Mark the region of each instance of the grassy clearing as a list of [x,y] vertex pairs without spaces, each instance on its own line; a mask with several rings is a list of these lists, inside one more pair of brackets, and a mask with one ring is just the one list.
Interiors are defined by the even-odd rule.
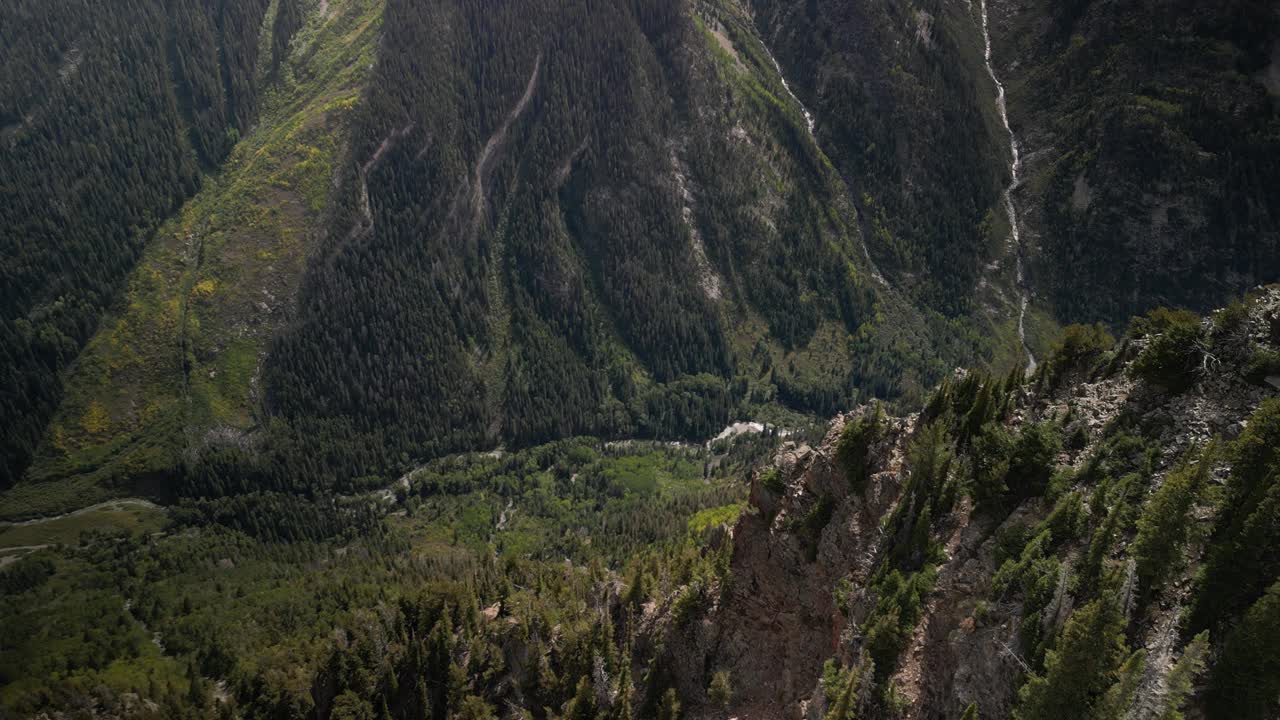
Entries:
[[166,520],[164,511],[156,508],[129,504],[114,504],[61,518],[29,525],[21,525],[0,529],[0,549],[37,545],[74,544],[79,542],[82,534],[88,532],[123,532],[136,537],[162,530]]
[[541,559],[569,559],[584,562],[593,557],[622,561],[646,545],[671,541],[682,536],[689,514],[742,501],[747,487],[737,478],[743,463],[737,458],[757,440],[736,443],[711,478],[704,471],[713,453],[696,445],[675,447],[652,443],[601,443],[588,439],[574,439],[499,457],[472,453],[434,461],[411,475],[405,514],[392,517],[390,523],[414,539],[414,553],[426,558],[456,546],[495,548],[500,554]]

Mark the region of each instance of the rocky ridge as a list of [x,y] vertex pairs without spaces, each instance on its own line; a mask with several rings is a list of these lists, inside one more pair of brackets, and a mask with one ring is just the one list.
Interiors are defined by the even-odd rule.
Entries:
[[[741,718],[829,718],[832,689],[824,687],[824,662],[833,658],[841,668],[857,667],[866,655],[885,568],[904,541],[895,517],[911,500],[912,446],[939,417],[934,400],[923,413],[883,419],[865,454],[866,482],[859,491],[840,455],[845,429],[882,411],[867,405],[835,418],[820,445],[789,442],[753,477],[749,510],[733,528],[731,569],[699,617],[681,620],[659,606],[648,613],[647,633],[665,636],[665,655],[682,698],[704,698],[712,672],[728,670],[735,682],[729,715]],[[997,397],[995,422],[1014,437],[1038,423],[1054,427],[1066,440],[1055,448],[1050,464],[1058,497],[1077,491],[1088,506],[1102,483],[1090,478],[1122,432],[1144,441],[1150,470],[1144,503],[1178,465],[1214,440],[1236,439],[1260,405],[1278,391],[1264,379],[1246,377],[1249,359],[1280,346],[1280,288],[1259,289],[1242,305],[1201,322],[1206,343],[1190,351],[1198,356],[1189,389],[1175,393],[1140,375],[1133,364],[1159,336],[1132,334],[1110,350],[1072,364],[1061,347],[1040,372],[1028,380],[975,378],[960,370],[938,391],[943,394],[968,382],[990,387]],[[921,598],[920,619],[899,652],[887,688],[898,712],[905,718],[958,718],[972,702],[983,717],[1011,717],[1023,682],[1036,668],[1035,649],[1024,642],[1025,606],[1014,590],[994,591],[992,582],[1000,568],[1003,537],[1046,520],[1055,507],[1043,491],[1017,500],[1005,513],[977,504],[966,476],[975,461],[963,446],[947,469],[947,482],[964,487],[948,512],[930,524],[930,538],[940,550],[933,581]],[[1191,514],[1205,533],[1193,534],[1182,569],[1139,611],[1129,599],[1122,600],[1130,625],[1130,648],[1147,650],[1147,666],[1129,711],[1134,718],[1154,717],[1165,707],[1166,675],[1188,639],[1180,632],[1180,619],[1191,598],[1194,575],[1204,556],[1203,536],[1212,525],[1215,507],[1201,500]],[[1065,541],[1055,552],[1062,563],[1052,603],[1040,613],[1039,626],[1050,636],[1063,626],[1076,603],[1074,578],[1089,551],[1089,532]],[[1113,541],[1103,562],[1124,580],[1122,592],[1133,594],[1132,530]],[[1223,485],[1230,471],[1228,460],[1214,456],[1210,482]],[[874,717],[888,710],[860,692],[862,707]],[[722,717],[723,711],[702,706],[700,716]],[[1086,521],[1098,527],[1101,516]]]

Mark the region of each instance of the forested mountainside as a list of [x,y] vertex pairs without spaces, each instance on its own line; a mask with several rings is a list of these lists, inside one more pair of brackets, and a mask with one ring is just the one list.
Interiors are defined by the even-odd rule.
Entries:
[[797,92],[818,119],[814,132],[859,204],[863,230],[870,252],[887,278],[929,306],[955,317],[973,308],[987,264],[1003,255],[1009,228],[999,197],[1008,172],[1007,141],[995,117],[995,93],[986,76],[979,21],[970,4],[937,0],[914,3],[754,0],[749,3],[761,34],[794,79]]
[[579,719],[776,718],[1259,719],[1280,717],[1280,300],[1276,197],[1280,168],[1280,8],[1257,0],[1110,3],[1088,0],[236,0],[9,1],[0,11],[0,718]]
[[938,359],[901,328],[888,328],[895,341],[918,349],[892,354],[876,332],[877,314],[898,319],[919,318],[880,300],[862,251],[854,207],[741,10],[729,3],[619,2],[600,7],[575,3],[389,3],[386,35],[342,200],[341,233],[304,284],[299,323],[275,348],[264,373],[268,406],[297,432],[298,442],[325,448],[326,458],[314,471],[337,479],[385,469],[370,465],[379,456],[428,455],[501,442],[520,445],[578,433],[620,436],[706,438],[718,431],[742,403],[777,398],[804,409],[824,409],[860,391],[928,382]]
[[77,0],[13,0],[0,10],[0,233],[0,487],[13,483],[23,472],[61,395],[59,377],[94,331],[102,311],[115,300],[123,282],[159,223],[199,187],[201,171],[219,163],[256,119],[259,105],[259,34],[268,10],[267,0],[96,3]]
[[1157,305],[1188,306],[1203,311],[1253,283],[1273,281],[1280,270],[1280,199],[1273,190],[1280,181],[1280,18],[1273,2],[1246,0],[1212,3],[1151,1],[1121,5],[1100,2],[1022,3],[989,0],[996,70],[1008,85],[1010,118],[1025,158],[1024,182],[1014,195],[1028,219],[1034,263],[1033,284],[1045,305],[1064,322],[1101,320],[1114,324]]
[[994,111],[997,89],[983,71],[982,17],[989,16],[992,69],[1006,87],[1009,119],[1021,162],[1015,199],[1034,304],[1063,322],[1103,320],[1114,328],[1155,305],[1189,306],[1204,312],[1254,283],[1275,280],[1279,271],[1276,173],[1280,171],[1280,65],[1277,60],[1280,16],[1267,1],[1106,3],[1102,2],[870,2],[755,0],[752,4],[762,36],[792,73],[797,93],[820,119],[817,134],[847,183],[867,195],[872,221],[883,208],[884,218],[866,238],[888,279],[916,287],[923,300],[950,312],[967,306],[988,259],[1011,271],[998,246],[1009,237],[1008,215],[994,198],[1010,180],[1008,137]]
[[160,227],[119,302],[64,380],[66,392],[21,483],[4,500],[4,515],[30,518],[123,493],[217,495],[264,488],[326,490],[378,486],[427,458],[458,450],[533,444],[571,435],[705,439],[741,415],[778,415],[780,409],[827,414],[869,395],[917,402],[949,366],[1013,365],[1020,350],[1008,310],[951,317],[884,281],[865,241],[876,226],[818,142],[822,126],[791,92],[745,8],[735,3],[650,0],[603,9],[567,3],[502,5],[335,2],[276,8],[262,28],[262,119],[186,207]]
[[[1150,41],[1106,27],[1138,27],[1137,15],[1079,7],[1073,13],[943,1],[919,4],[624,0],[605,6],[569,3],[288,2],[201,6],[201,21],[174,4],[123,36],[166,37],[154,98],[169,98],[169,134],[146,133],[148,153],[166,147],[184,181],[145,176],[165,163],[142,162],[128,175],[170,193],[102,231],[80,212],[64,234],[41,215],[40,183],[15,183],[28,219],[10,223],[12,314],[8,485],[2,514],[27,518],[122,494],[217,495],[260,489],[347,490],[379,486],[429,457],[470,449],[525,446],[581,433],[599,436],[704,439],[743,415],[779,419],[794,411],[826,415],[872,396],[911,405],[954,365],[1009,369],[1047,347],[1058,317],[1118,323],[1160,302],[1204,307],[1273,274],[1269,133],[1276,120],[1266,51],[1276,27],[1252,6],[1197,10],[1189,30]],[[84,50],[71,21],[57,28],[63,50],[22,49],[49,71],[13,73],[9,161],[30,162],[67,147],[38,123],[71,122],[50,103],[85,102],[101,84],[81,85]],[[1085,78],[1007,58],[1030,53],[1041,63],[1060,40],[1076,47],[1116,45],[1137,58],[1132,64],[1094,51]],[[1221,75],[1240,90],[1173,112],[1132,82],[1192,93]],[[1195,197],[1213,222],[1144,224],[1191,208],[1160,189],[1175,177],[1215,188]],[[1129,163],[1148,146],[1108,127],[1105,113],[1138,113],[1169,151]],[[127,142],[102,142],[121,153],[114,161],[91,151],[50,163],[63,173],[101,157],[97,187],[134,157]],[[1102,168],[1069,180],[1078,210],[1062,213],[1063,169],[1075,162]],[[11,10],[26,23],[49,22],[74,6]],[[227,66],[211,81],[194,79],[201,51]],[[36,220],[62,241],[30,245]],[[1008,86],[1008,124],[998,102],[1004,76]],[[1201,159],[1195,173],[1182,172],[1187,152]],[[78,180],[42,177],[65,191]]]
[[4,500],[7,514],[31,516],[72,509],[130,491],[170,497],[181,483],[175,479],[186,458],[213,442],[246,443],[246,432],[267,422],[261,403],[260,364],[274,338],[292,317],[307,259],[324,238],[333,183],[377,48],[382,4],[374,0],[333,0],[321,14],[313,5],[293,33],[296,37],[273,70],[264,62],[263,71],[273,74],[260,101],[260,121],[178,214],[160,225],[127,282],[122,299],[112,309],[64,381],[65,393],[25,478]]

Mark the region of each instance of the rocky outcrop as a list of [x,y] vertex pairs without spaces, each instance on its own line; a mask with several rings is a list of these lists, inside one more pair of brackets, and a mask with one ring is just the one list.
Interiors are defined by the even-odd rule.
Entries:
[[[734,674],[751,682],[738,681],[738,711],[747,716],[798,715],[797,703],[812,694],[814,682],[827,658],[839,654],[847,639],[849,619],[837,609],[832,589],[845,576],[857,585],[866,580],[874,565],[882,531],[879,520],[890,511],[900,494],[903,442],[914,426],[915,418],[894,419],[884,438],[873,448],[873,474],[864,494],[854,494],[844,472],[835,461],[835,445],[846,422],[863,410],[835,419],[824,441],[817,448],[789,443],[781,449],[773,464],[759,472],[752,483],[752,504],[756,511],[743,519],[736,528],[730,586],[715,621],[721,630],[713,664],[733,669]],[[810,518],[827,512],[829,506],[830,520],[821,528],[808,527]],[[765,478],[778,477],[771,489]]]
[[[833,659],[850,668],[863,656],[868,616],[876,606],[873,577],[899,538],[886,531],[911,479],[908,447],[927,422],[918,415],[888,418],[866,454],[869,481],[857,490],[837,457],[843,430],[872,408],[862,407],[835,419],[817,446],[789,441],[752,479],[749,509],[733,528],[730,570],[700,615],[679,621],[669,618],[671,602],[647,614],[649,635],[665,637],[664,652],[682,696],[695,716],[724,717],[724,711],[700,705],[712,672],[729,671],[734,689],[730,717],[823,719],[828,709],[822,683],[824,661]],[[1011,388],[998,420],[1013,437],[1030,424],[1051,421],[1069,440],[1051,462],[1054,472],[1077,478],[1073,488],[1086,496],[1092,489],[1081,472],[1119,430],[1141,437],[1152,450],[1149,492],[1156,490],[1177,463],[1214,438],[1235,438],[1261,403],[1277,391],[1243,372],[1250,356],[1275,350],[1280,316],[1280,287],[1259,292],[1248,303],[1247,316],[1232,329],[1206,320],[1207,356],[1189,389],[1175,394],[1134,375],[1130,367],[1151,340],[1131,337],[1109,354],[1069,369],[1057,383],[1047,382],[1045,372]],[[1002,514],[978,510],[967,492],[932,527],[932,538],[941,549],[936,579],[923,603],[922,618],[900,656],[890,681],[906,718],[958,718],[969,704],[976,704],[982,717],[1009,718],[1016,704],[1020,685],[1037,664],[1022,638],[1023,600],[1012,591],[993,593],[1000,540],[1008,528],[1032,528],[1053,510],[1042,496],[1027,497]],[[1157,600],[1131,618],[1129,646],[1148,650],[1148,665],[1132,708],[1136,716],[1147,716],[1163,707],[1164,677],[1182,648],[1177,618],[1190,598],[1190,581],[1203,549],[1193,543],[1187,550],[1188,563]],[[1051,604],[1040,612],[1039,625],[1050,634],[1061,628],[1077,603],[1071,574],[1083,565],[1088,533],[1065,540],[1055,553],[1062,564]],[[1119,538],[1108,562],[1121,573],[1132,568],[1127,539]],[[1210,521],[1211,509],[1202,506],[1194,512],[1200,523]],[[966,472],[967,456],[950,468],[952,476]],[[1215,467],[1219,483],[1227,469]]]

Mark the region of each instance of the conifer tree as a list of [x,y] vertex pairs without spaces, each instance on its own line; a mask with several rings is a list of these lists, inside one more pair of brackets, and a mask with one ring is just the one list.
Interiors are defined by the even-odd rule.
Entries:
[[1209,636],[1207,631],[1196,635],[1183,651],[1179,659],[1168,672],[1165,679],[1166,692],[1163,699],[1164,706],[1158,720],[1184,720],[1182,710],[1196,677],[1203,671],[1209,646]]
[[663,695],[658,710],[657,716],[658,720],[679,720],[681,716],[681,706],[676,692],[674,688],[669,688]]
[[1015,720],[1077,720],[1106,691],[1125,651],[1122,615],[1113,603],[1105,600],[1095,600],[1074,612],[1064,628],[1055,648],[1047,651],[1044,675],[1032,675],[1019,693],[1019,703],[1014,714]]

